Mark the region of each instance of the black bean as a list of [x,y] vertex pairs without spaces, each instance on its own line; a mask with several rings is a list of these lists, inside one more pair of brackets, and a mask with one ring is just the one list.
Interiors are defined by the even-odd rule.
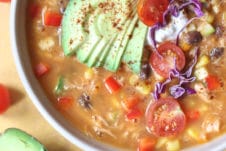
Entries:
[[81,106],[87,109],[91,109],[92,105],[90,101],[90,96],[89,96],[85,93],[84,93],[79,97],[78,101]]
[[150,54],[151,50],[150,46],[145,46],[144,50],[143,51],[142,61],[141,66],[141,70],[139,75],[140,79],[145,80],[149,78],[151,70],[149,63]]
[[213,48],[210,52],[210,56],[212,60],[215,59],[217,59],[221,57],[224,53],[224,48],[222,47],[217,47]]
[[141,71],[139,77],[141,78],[139,79],[145,80],[149,78],[151,70],[149,63],[150,62],[144,62],[146,63],[142,63],[141,67]]
[[221,37],[223,34],[224,30],[223,26],[219,25],[217,25],[216,28],[216,32],[215,33],[217,37]]
[[191,31],[187,33],[187,41],[191,44],[195,44],[199,43],[202,39],[203,38],[200,32],[196,31]]

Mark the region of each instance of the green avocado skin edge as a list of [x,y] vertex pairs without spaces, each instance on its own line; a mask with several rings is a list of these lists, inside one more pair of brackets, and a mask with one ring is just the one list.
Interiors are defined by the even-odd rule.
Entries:
[[[62,24],[62,35],[61,40],[62,46],[65,56],[76,55],[78,61],[85,64],[89,67],[103,67],[107,70],[114,72],[118,70],[122,62],[126,64],[130,68],[132,72],[138,74],[140,71],[144,46],[146,40],[146,36],[148,27],[139,20],[136,11],[137,0],[95,0],[91,1],[87,0],[79,1],[81,0],[70,0],[67,7],[63,17]],[[102,3],[114,3],[115,5],[109,10],[98,6]],[[128,3],[131,3],[132,8],[127,7]],[[122,12],[118,11],[118,8],[122,8]],[[117,25],[112,22],[117,20]],[[103,10],[108,10],[107,12]]]
[[0,137],[0,151],[47,151],[43,145],[36,139],[30,135],[23,131],[19,129],[15,128],[8,128]]

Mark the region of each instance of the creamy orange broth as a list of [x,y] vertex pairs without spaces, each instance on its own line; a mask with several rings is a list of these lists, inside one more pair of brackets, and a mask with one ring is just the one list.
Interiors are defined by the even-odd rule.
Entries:
[[[141,137],[148,136],[154,137],[158,143],[164,138],[159,138],[149,133],[146,128],[145,115],[145,110],[150,100],[153,100],[151,93],[157,80],[152,72],[148,80],[142,81],[141,79],[131,83],[131,77],[136,77],[127,67],[122,65],[120,69],[115,73],[109,72],[102,68],[90,69],[77,61],[75,56],[64,56],[63,51],[60,45],[59,36],[59,32],[57,27],[47,27],[42,24],[42,15],[41,13],[44,9],[59,12],[60,6],[58,0],[33,0],[29,2],[28,7],[33,4],[38,5],[41,9],[36,17],[31,17],[28,12],[27,21],[27,37],[31,61],[34,68],[38,63],[42,62],[49,65],[50,69],[48,73],[38,78],[39,81],[49,99],[53,104],[72,124],[86,135],[101,141],[132,150],[136,150],[138,142]],[[202,97],[199,93],[192,95],[182,97],[179,102],[184,109],[189,110],[197,110],[201,113],[199,119],[191,122],[187,121],[186,126],[183,132],[176,136],[167,137],[166,140],[179,140],[181,148],[186,148],[195,145],[207,142],[216,137],[225,133],[226,129],[226,99],[225,87],[226,75],[226,55],[224,53],[216,64],[212,60],[207,67],[210,73],[218,76],[221,82],[221,88],[208,92],[207,96]],[[209,12],[214,15],[215,19],[213,23],[214,27],[221,25],[224,30],[220,36],[213,34],[204,38],[198,45],[200,48],[200,57],[204,54],[209,55],[211,50],[216,47],[225,47],[226,41],[226,10],[226,1],[219,0],[216,6],[220,10],[216,15],[213,11]],[[142,112],[142,116],[134,120],[129,120],[125,118],[125,111],[121,103],[121,101],[133,95],[137,95],[140,99],[139,108]],[[112,75],[119,81],[122,86],[119,92],[112,94],[109,93],[104,84],[104,79]],[[79,104],[78,99],[84,92],[90,97],[90,101],[92,105],[92,109],[86,109]],[[65,109],[60,106],[57,100],[63,96],[70,96],[74,100],[70,107]],[[53,93],[60,75],[64,77],[64,91],[59,95]],[[42,50],[40,42],[50,38],[49,47]],[[166,150],[166,144],[156,146],[156,150]],[[208,126],[219,124],[216,129],[208,131]],[[191,129],[197,133],[197,136],[191,136],[188,131]],[[191,85],[193,86],[197,83],[203,83],[197,80]],[[143,92],[142,88],[147,89],[148,93]],[[194,23],[199,26],[199,20]],[[184,53],[189,57],[189,52]],[[184,35],[182,33],[182,41]]]

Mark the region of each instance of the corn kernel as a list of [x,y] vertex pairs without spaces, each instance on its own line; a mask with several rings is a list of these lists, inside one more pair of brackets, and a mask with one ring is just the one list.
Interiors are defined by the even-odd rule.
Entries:
[[179,45],[182,50],[185,51],[186,51],[190,50],[192,46],[188,43],[184,41],[180,42],[180,45]]
[[142,82],[143,83],[140,83],[135,87],[137,91],[138,91],[143,94],[146,95],[150,94],[151,90],[151,85],[148,85]]
[[166,143],[168,140],[166,137],[162,137],[158,139],[156,144],[155,148],[158,149],[162,148]]
[[207,55],[203,55],[198,61],[195,67],[198,68],[206,66],[208,63],[209,65],[210,59]]
[[129,84],[133,86],[138,82],[139,78],[136,74],[132,74],[134,75],[130,76],[129,80]]
[[190,128],[187,130],[187,134],[193,139],[199,142],[201,141],[200,135],[199,131],[193,128]]
[[89,80],[93,78],[94,73],[92,69],[93,68],[89,68],[85,71],[84,76],[87,80]]
[[179,140],[171,140],[173,141],[168,141],[166,144],[166,150],[169,151],[179,151],[180,149],[180,144]]

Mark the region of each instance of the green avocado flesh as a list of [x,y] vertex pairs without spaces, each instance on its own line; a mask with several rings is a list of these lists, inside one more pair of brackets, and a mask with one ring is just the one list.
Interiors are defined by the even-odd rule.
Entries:
[[43,145],[41,144],[34,138],[28,134],[18,129],[14,128],[8,128],[0,137],[0,151],[47,151]]
[[63,17],[62,26],[62,45],[65,55],[76,55],[78,60],[83,63],[90,67],[103,67],[108,70],[113,72],[117,70],[122,62],[126,63],[129,67],[134,73],[140,73],[141,62],[144,44],[146,38],[147,28],[144,24],[139,21],[136,11],[137,0],[91,0],[93,1],[85,0],[70,0],[67,7]]

